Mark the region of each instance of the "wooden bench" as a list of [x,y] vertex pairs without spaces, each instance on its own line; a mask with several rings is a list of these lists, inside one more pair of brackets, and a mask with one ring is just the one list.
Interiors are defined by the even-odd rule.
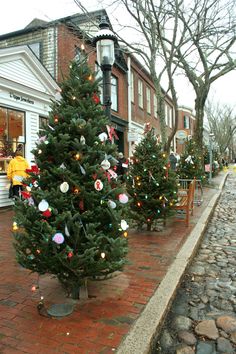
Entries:
[[184,213],[181,215],[182,214],[178,215],[183,217],[176,218],[176,221],[186,222],[185,223],[188,227],[189,223],[190,214],[193,215],[194,203],[194,196],[196,183],[196,179],[193,179],[189,184],[188,189],[179,189],[177,194],[178,198],[178,202],[174,205],[173,209],[177,211],[181,211]]

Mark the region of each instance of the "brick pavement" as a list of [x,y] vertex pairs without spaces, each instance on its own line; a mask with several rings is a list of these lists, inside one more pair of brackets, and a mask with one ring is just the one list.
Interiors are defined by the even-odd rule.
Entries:
[[[129,252],[128,257],[129,263],[122,273],[118,272],[115,276],[107,280],[88,281],[89,299],[76,302],[74,311],[70,316],[59,319],[40,316],[37,311],[37,305],[40,300],[40,296],[44,297],[46,308],[55,303],[64,303],[74,301],[67,298],[55,278],[47,275],[40,277],[38,282],[38,276],[19,266],[15,260],[15,254],[13,246],[14,238],[11,231],[12,225],[13,211],[0,211],[0,263],[1,267],[0,280],[0,354],[23,353],[78,353],[83,354],[98,353],[103,354],[115,352],[124,337],[129,331],[160,283],[188,235],[192,230],[215,192],[214,188],[208,189],[204,188],[204,201],[202,205],[195,208],[194,215],[190,221],[190,226],[186,227],[183,223],[177,223],[172,220],[168,221],[163,232],[139,232],[131,231],[129,237]],[[31,288],[39,282],[39,290],[32,292]],[[218,186],[222,179],[222,174],[214,181]]]

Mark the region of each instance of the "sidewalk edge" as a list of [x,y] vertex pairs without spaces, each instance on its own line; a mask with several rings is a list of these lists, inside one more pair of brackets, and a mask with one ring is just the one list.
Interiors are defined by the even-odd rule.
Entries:
[[228,175],[228,173],[224,175],[224,176],[215,195],[211,199],[208,204],[203,215],[199,219],[196,225],[183,245],[169,269],[166,275],[138,318],[128,334],[121,343],[116,352],[118,354],[148,354],[153,346],[156,333],[160,328],[174,298],[177,289],[186,269],[190,263],[196,252],[203,236],[206,228],[220,196]]

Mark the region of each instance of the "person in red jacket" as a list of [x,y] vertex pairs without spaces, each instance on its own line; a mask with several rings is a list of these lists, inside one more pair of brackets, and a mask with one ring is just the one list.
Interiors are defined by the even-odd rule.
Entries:
[[15,157],[11,160],[8,166],[7,172],[7,176],[10,181],[11,181],[13,190],[13,198],[15,197],[19,197],[20,195],[20,191],[24,190],[23,189],[22,180],[27,177],[26,169],[29,169],[29,165],[25,158],[23,156],[22,149],[17,149],[15,153]]

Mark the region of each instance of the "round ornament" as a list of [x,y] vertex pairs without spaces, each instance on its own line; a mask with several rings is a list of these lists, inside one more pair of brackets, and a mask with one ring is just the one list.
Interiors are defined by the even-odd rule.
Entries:
[[60,244],[62,244],[64,241],[64,237],[62,233],[56,233],[53,237],[52,239],[55,243]]
[[101,180],[97,179],[94,184],[94,186],[97,191],[101,191],[103,188],[103,184]]
[[114,201],[110,200],[108,200],[108,205],[111,209],[115,209],[116,207],[116,203]]
[[109,161],[106,159],[105,159],[101,162],[101,166],[104,170],[108,170],[110,167],[111,166]]
[[127,203],[129,199],[127,195],[125,194],[121,194],[120,193],[119,198],[120,203],[125,204]]
[[122,219],[121,222],[121,229],[125,231],[126,230],[130,227],[129,226],[126,221],[127,220]]
[[106,132],[102,132],[104,133],[99,134],[99,136],[98,136],[101,142],[105,142],[108,138],[108,136]]
[[67,182],[63,182],[60,186],[60,190],[62,193],[66,193],[69,189],[69,184]]
[[38,209],[42,212],[46,211],[48,209],[49,205],[47,201],[43,199],[38,205]]

